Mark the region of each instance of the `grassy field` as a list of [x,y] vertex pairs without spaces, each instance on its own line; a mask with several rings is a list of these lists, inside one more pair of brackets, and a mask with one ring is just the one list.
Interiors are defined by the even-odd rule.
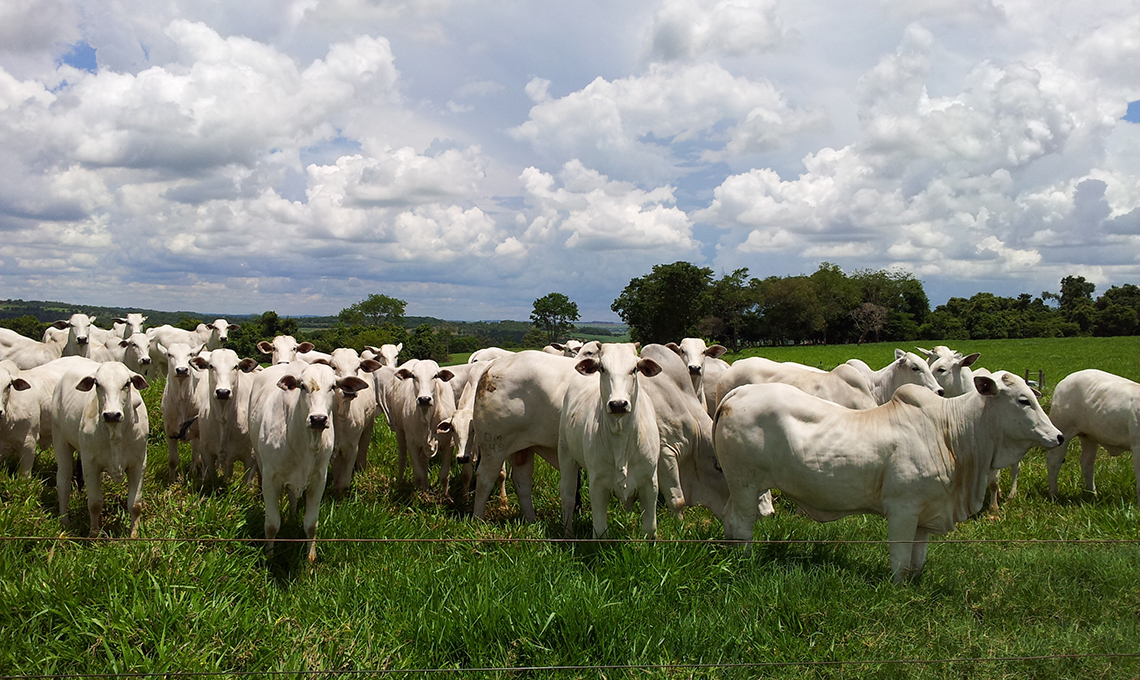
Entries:
[[[242,672],[333,670],[327,677],[354,677],[353,670],[589,665],[868,661],[1120,653],[1140,651],[1140,544],[933,544],[922,582],[899,588],[891,584],[885,544],[763,544],[750,551],[714,544],[321,543],[316,566],[306,564],[300,544],[286,545],[269,561],[256,543],[62,541],[0,541],[0,676],[24,674],[199,671]],[[516,506],[494,507],[487,522],[473,521],[462,506],[419,494],[394,481],[394,437],[380,424],[373,439],[372,464],[346,496],[322,503],[319,536],[413,538],[561,537],[556,473],[540,462],[536,477],[537,525],[520,524]],[[1023,465],[1018,495],[994,517],[983,514],[961,525],[948,539],[1138,539],[1140,526],[1130,455],[1097,461],[1098,496],[1083,493],[1073,453],[1062,471],[1059,502],[1047,498],[1043,451],[1033,450]],[[1140,675],[1140,658],[1132,657],[916,665],[796,666],[559,672],[557,677],[885,677],[1134,678]],[[203,492],[190,483],[164,483],[165,445],[156,434],[151,442],[141,535],[176,538],[256,538],[263,535],[260,495],[239,483]],[[982,353],[981,366],[1047,372],[1048,388],[1070,371],[1095,366],[1137,379],[1140,342],[1135,338],[973,342],[950,346]],[[51,454],[40,453],[30,481],[0,473],[0,532],[5,536],[60,536]],[[779,501],[777,515],[756,524],[757,539],[882,540],[885,521],[861,516],[818,525]],[[854,355],[878,368],[892,357],[893,345],[764,349],[765,356],[829,367]],[[689,509],[682,523],[661,510],[659,534],[663,539],[719,539],[723,528],[709,512]],[[111,484],[106,521],[112,536],[125,535],[124,487]],[[618,538],[636,535],[637,517],[613,507],[610,525]],[[85,494],[77,493],[70,504],[74,535],[86,534]],[[546,672],[455,673],[472,677],[548,677]],[[281,536],[301,537],[300,522],[292,518]],[[579,535],[588,535],[588,516],[579,514]],[[160,385],[145,396],[154,405]]]

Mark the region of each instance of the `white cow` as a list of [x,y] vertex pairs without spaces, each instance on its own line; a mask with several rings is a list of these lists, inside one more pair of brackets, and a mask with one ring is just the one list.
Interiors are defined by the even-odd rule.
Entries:
[[10,453],[16,456],[18,473],[24,477],[28,477],[34,462],[36,447],[40,437],[40,418],[39,407],[30,382],[20,376],[20,369],[12,362],[5,360],[0,362],[0,460],[4,460]]
[[[1085,488],[1095,493],[1094,464],[1098,445],[1104,447],[1111,457],[1131,450],[1137,486],[1137,496],[1140,503],[1140,384],[1113,374],[1093,369],[1074,372],[1060,381],[1055,388],[1050,415],[1053,422],[1065,435],[1067,442],[1076,436],[1082,445],[1080,461]],[[1046,454],[1049,492],[1056,497],[1059,471],[1067,453],[1067,445],[1054,447]]]
[[128,338],[135,334],[144,334],[143,325],[148,317],[138,313],[129,313],[124,317],[119,317],[114,320],[112,326],[112,332],[120,338]]
[[176,478],[179,461],[179,442],[192,440],[197,435],[197,429],[194,425],[198,414],[195,398],[195,382],[190,360],[202,351],[202,345],[192,347],[186,343],[176,342],[167,347],[158,342],[157,349],[164,355],[164,362],[167,366],[167,376],[161,399],[163,431],[167,438],[169,479],[173,482]]
[[896,582],[919,576],[925,562],[929,535],[946,533],[981,509],[990,472],[1020,460],[1031,446],[1055,446],[1065,438],[1044,413],[1025,381],[1010,373],[1000,372],[974,378],[978,392],[951,399],[940,399],[923,387],[902,386],[888,404],[866,411],[852,411],[780,384],[742,386],[724,397],[719,407],[715,428],[716,449],[731,493],[724,527],[728,539],[751,540],[758,496],[776,487],[816,521],[831,521],[852,514],[877,514],[887,517],[891,567]]
[[271,355],[271,364],[287,364],[297,360],[298,353],[306,353],[314,350],[314,345],[310,342],[298,343],[293,336],[285,335],[279,335],[274,338],[272,342],[262,340],[256,345],[263,354]]
[[940,395],[944,395],[944,390],[934,377],[925,359],[900,349],[895,349],[895,360],[877,371],[873,370],[864,362],[858,359],[850,359],[846,363],[857,369],[868,382],[877,405],[883,404],[890,400],[896,390],[904,384],[917,384],[923,386]]
[[571,536],[579,468],[585,467],[589,478],[590,500],[594,538],[606,535],[608,506],[611,495],[616,494],[628,510],[636,499],[641,507],[643,536],[650,539],[656,538],[657,469],[661,443],[652,399],[640,396],[638,373],[652,378],[662,370],[655,361],[638,357],[637,345],[630,343],[605,343],[597,357],[578,360],[574,368],[582,377],[571,379],[564,396],[559,429],[558,454],[561,479],[560,492],[564,529],[567,536]]
[[[57,321],[50,325],[45,332],[44,342],[57,342],[65,331],[66,335],[62,352],[62,356],[88,356],[88,349],[93,343],[101,345],[110,336],[110,332],[94,326],[96,317],[80,313],[75,313],[70,316],[68,320]],[[52,331],[60,331],[58,336]]]
[[831,371],[824,373],[796,365],[776,362],[760,357],[752,357],[735,361],[721,378],[717,386],[717,404],[733,389],[746,384],[782,383],[791,385],[806,393],[852,409],[868,409],[877,405],[868,382],[858,370],[847,364],[841,364]]
[[[265,505],[265,530],[267,549],[270,553],[281,522],[279,502],[283,490],[288,490],[290,513],[295,510],[297,497],[305,493],[304,527],[307,538],[314,539],[334,441],[332,409],[335,389],[361,390],[367,384],[355,375],[339,379],[328,364],[276,364],[256,374],[250,399],[249,431],[260,470],[263,501]],[[308,556],[310,563],[316,560],[315,541],[310,541]]]
[[418,360],[397,370],[395,376],[400,381],[396,387],[392,407],[394,418],[397,422],[398,478],[403,483],[406,458],[410,455],[415,484],[422,491],[428,491],[430,487],[427,475],[429,459],[438,453],[441,459],[439,482],[444,495],[448,493],[452,452],[452,438],[449,432],[439,432],[439,424],[451,418],[455,409],[455,399],[453,389],[447,383],[455,376],[450,368],[441,368],[433,360]]
[[[717,384],[729,365],[719,358],[729,350],[718,343],[708,347],[702,338],[684,338],[680,344],[669,343],[665,346],[678,354],[686,364],[695,392],[701,404],[711,415],[715,413]],[[706,365],[709,369],[706,373]]]
[[189,364],[201,373],[194,377],[193,411],[197,418],[195,422],[197,437],[192,440],[193,458],[200,462],[204,480],[213,480],[216,470],[220,469],[226,479],[232,475],[234,461],[241,460],[245,469],[245,482],[250,482],[256,473],[248,427],[248,406],[257,362],[251,358],[240,359],[234,350],[223,348],[211,351],[203,351],[189,357]]
[[125,338],[112,335],[101,345],[94,345],[89,348],[88,358],[99,362],[112,361],[118,361],[125,364],[131,370],[149,379],[151,375],[152,363],[149,338],[143,333],[137,333]]
[[97,363],[83,357],[73,357],[60,358],[33,368],[19,371],[19,376],[31,385],[30,395],[37,405],[39,414],[39,448],[46,450],[52,446],[52,404],[55,388],[65,374],[81,367],[86,367],[93,371],[97,367]]
[[57,488],[61,521],[66,525],[68,521],[67,508],[71,490],[75,451],[80,456],[90,518],[90,534],[95,537],[100,532],[103,503],[102,474],[106,471],[117,483],[126,475],[128,492],[127,504],[131,517],[131,537],[137,536],[141,507],[141,490],[146,461],[146,443],[149,427],[147,411],[139,392],[147,387],[146,379],[117,362],[107,362],[70,371],[59,382],[53,396],[53,447],[57,464]]
[[468,359],[468,363],[487,362],[499,358],[509,356],[515,353],[509,350],[497,347],[487,347],[473,352]]
[[369,359],[362,360],[352,348],[338,348],[332,352],[330,365],[338,378],[356,376],[364,381],[365,387],[358,389],[341,388],[336,391],[333,407],[335,442],[331,463],[334,490],[345,491],[351,484],[354,471],[366,469],[368,449],[377,413],[377,399],[370,376],[361,375],[376,371],[383,367],[378,361]]
[[46,364],[62,357],[66,338],[62,333],[49,341],[43,342],[28,338],[8,329],[0,329],[0,360],[9,360],[16,364],[22,371]]
[[366,346],[361,354],[361,359],[372,359],[380,362],[382,365],[394,368],[398,366],[398,356],[403,348],[402,342],[398,344],[385,344],[379,347],[371,346]]
[[580,351],[585,343],[576,339],[569,339],[564,343],[552,343],[542,348],[543,352],[554,355],[559,355],[572,358],[578,357]]
[[[468,375],[467,382],[461,393],[451,418],[440,422],[436,430],[441,433],[451,433],[456,451],[456,462],[462,466],[462,485],[465,499],[469,494],[470,482],[473,475],[473,466],[478,460],[478,448],[475,444],[473,437],[472,419],[477,386],[483,374],[492,366],[495,359],[483,359],[474,363]],[[505,486],[505,468],[500,468],[499,482],[501,503],[505,506],[507,502]]]

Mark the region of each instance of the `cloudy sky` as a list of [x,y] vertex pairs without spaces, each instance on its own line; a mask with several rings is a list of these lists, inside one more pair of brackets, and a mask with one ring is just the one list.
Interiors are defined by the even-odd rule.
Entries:
[[331,314],[375,291],[406,299],[409,313],[456,319],[527,318],[534,298],[558,290],[578,303],[584,319],[614,319],[608,306],[631,278],[679,258],[724,272],[747,266],[754,276],[811,273],[823,260],[854,268],[903,267],[924,281],[933,302],[985,290],[1008,295],[1057,289],[1061,276],[1078,273],[1104,287],[1140,280],[1140,8],[1134,0],[1064,2],[1036,0],[583,0],[563,3],[516,0],[161,0],[5,0],[0,6],[0,296],[205,312]]

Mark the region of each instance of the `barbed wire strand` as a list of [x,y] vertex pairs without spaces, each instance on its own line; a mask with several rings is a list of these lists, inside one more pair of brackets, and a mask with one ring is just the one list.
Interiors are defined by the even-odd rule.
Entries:
[[[921,541],[877,539],[761,539],[755,540],[711,539],[681,539],[501,537],[438,537],[434,538],[354,537],[274,538],[274,543],[306,543],[312,541],[319,543],[434,544],[475,544],[498,543],[537,544],[627,544],[732,545],[736,546],[757,545],[886,545],[897,543],[913,544]],[[73,536],[61,535],[57,536],[0,536],[0,542],[84,542],[107,543],[236,543],[243,544],[268,542],[266,537],[173,537]],[[1140,545],[1140,539],[1049,539],[992,538],[988,539],[945,539],[928,541],[928,545],[957,544],[995,544],[1052,545],[1061,544],[1084,545]]]
[[51,680],[69,678],[214,677],[218,676],[245,677],[254,675],[265,676],[299,675],[304,676],[333,675],[367,675],[493,673],[544,672],[550,673],[584,671],[643,670],[650,671],[732,669],[753,669],[783,667],[823,667],[891,665],[925,665],[967,663],[1000,663],[1066,660],[1140,660],[1140,653],[1090,653],[1086,654],[1061,654],[1026,656],[982,657],[964,657],[929,659],[815,660],[706,663],[578,665],[548,666],[453,668],[274,670],[246,671],[159,671],[72,673],[21,675],[2,675],[0,680]]

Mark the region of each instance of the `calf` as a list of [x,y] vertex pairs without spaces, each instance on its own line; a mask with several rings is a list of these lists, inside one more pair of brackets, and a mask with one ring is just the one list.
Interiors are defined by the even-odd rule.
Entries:
[[660,438],[651,398],[640,398],[638,373],[651,377],[662,371],[656,362],[638,357],[636,344],[602,344],[598,357],[578,360],[574,369],[583,377],[571,380],[565,392],[559,428],[558,455],[561,479],[560,486],[564,527],[567,536],[571,536],[579,467],[585,467],[589,476],[591,509],[595,539],[604,536],[607,529],[607,510],[610,497],[614,492],[629,510],[635,497],[641,504],[643,534],[652,540],[656,535],[657,465],[660,452]]
[[455,409],[454,391],[446,383],[455,376],[450,369],[440,367],[433,360],[419,360],[397,370],[395,375],[399,382],[394,395],[393,411],[397,412],[398,477],[403,482],[405,460],[410,455],[415,483],[421,491],[429,491],[428,466],[429,458],[437,453],[441,456],[440,487],[444,494],[448,493],[450,474],[452,439],[449,432],[439,432],[439,423],[450,419]]
[[382,366],[386,366],[394,368],[398,367],[398,357],[403,348],[402,342],[396,345],[390,344],[385,344],[378,348],[373,346],[367,346],[361,354],[361,359],[372,359],[380,362]]
[[874,407],[876,403],[868,382],[858,370],[847,364],[841,364],[831,371],[826,373],[793,364],[776,362],[760,357],[752,357],[736,361],[722,376],[717,385],[718,405],[732,389],[745,384],[780,383],[791,385],[806,393],[852,409],[866,409]]
[[144,334],[143,325],[148,317],[138,313],[129,313],[124,317],[115,318],[112,325],[112,332],[120,338],[128,338],[135,334]]
[[[1137,489],[1138,502],[1140,502],[1140,384],[1116,375],[1093,369],[1087,369],[1071,374],[1060,381],[1055,388],[1050,415],[1053,422],[1065,435],[1067,441],[1076,436],[1081,442],[1080,463],[1086,489],[1095,493],[1094,464],[1098,445],[1104,447],[1111,457],[1131,450]],[[1049,493],[1057,496],[1059,471],[1067,453],[1067,446],[1056,446],[1046,453]]]
[[257,373],[250,397],[249,430],[261,476],[262,495],[265,507],[265,530],[267,550],[271,552],[281,521],[279,505],[282,491],[288,489],[290,512],[295,510],[297,497],[305,493],[304,527],[309,543],[308,560],[312,562],[316,560],[315,540],[320,503],[324,490],[335,438],[332,411],[335,389],[361,390],[368,385],[355,375],[337,379],[332,368],[324,364],[280,364]]
[[68,521],[67,509],[71,488],[75,451],[79,452],[87,495],[91,536],[100,534],[103,503],[102,473],[107,472],[117,483],[126,475],[128,490],[127,503],[131,517],[131,537],[137,537],[141,506],[141,490],[146,461],[146,441],[149,430],[148,414],[139,392],[147,387],[146,380],[119,362],[100,363],[93,371],[90,367],[81,367],[64,375],[56,387],[53,397],[53,447],[57,464],[57,488],[61,521],[66,525]]

